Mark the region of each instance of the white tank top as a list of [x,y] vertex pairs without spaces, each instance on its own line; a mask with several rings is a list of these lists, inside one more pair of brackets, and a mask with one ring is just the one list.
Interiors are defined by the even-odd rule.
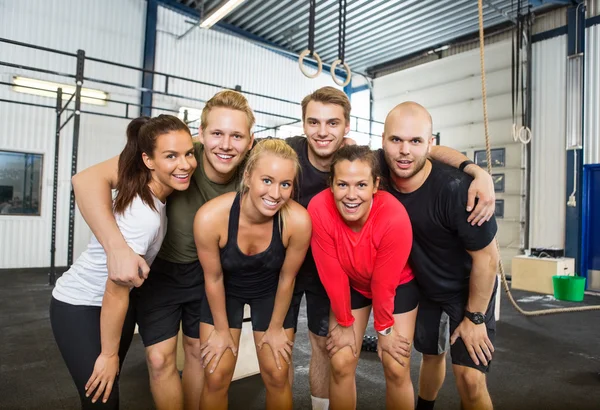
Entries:
[[[57,281],[52,294],[55,299],[73,305],[101,306],[108,275],[106,263],[107,259],[105,251],[93,234],[87,248],[74,263]],[[137,195],[123,214],[114,214],[117,224],[125,240],[134,252],[144,257],[148,265],[152,264],[160,248],[166,232],[167,221],[165,204],[153,196],[155,206],[157,211],[153,210]]]

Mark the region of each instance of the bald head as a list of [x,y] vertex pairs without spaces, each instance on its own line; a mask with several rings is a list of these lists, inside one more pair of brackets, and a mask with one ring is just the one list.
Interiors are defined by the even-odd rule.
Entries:
[[385,121],[384,130],[385,135],[393,133],[400,128],[407,130],[412,130],[418,134],[410,136],[419,136],[428,139],[431,137],[432,129],[432,118],[428,111],[421,105],[415,102],[409,101],[395,106],[388,114]]

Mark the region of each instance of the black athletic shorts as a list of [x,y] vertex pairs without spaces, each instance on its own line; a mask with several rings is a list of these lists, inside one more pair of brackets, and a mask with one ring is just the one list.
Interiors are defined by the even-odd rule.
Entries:
[[[412,280],[404,284],[402,284],[397,287],[394,301],[394,310],[393,314],[399,314],[411,311],[419,305],[419,290],[414,278]],[[350,286],[351,302],[351,310],[360,309],[372,305],[372,300],[366,297]]]
[[199,325],[203,300],[205,296],[203,272],[199,261],[185,264],[170,262],[160,258],[156,258],[151,267],[148,277],[141,287],[132,289],[131,299],[135,306],[140,335],[146,347],[161,342],[177,335],[181,325],[183,334],[191,338],[199,339]]
[[[421,294],[417,316],[414,343],[415,349],[423,354],[438,355],[445,352],[449,338],[463,319],[467,301],[467,297],[459,298],[456,302],[442,303],[434,302]],[[453,364],[474,368],[486,373],[489,372],[491,361],[486,366],[482,364],[476,365],[471,358],[462,339],[458,338],[454,344],[450,346],[451,359]],[[496,323],[494,310],[495,306],[495,290],[485,313],[486,317],[485,325],[487,329],[488,337],[493,344],[495,339]]]
[[295,323],[294,328],[296,332],[301,302],[304,295],[306,295],[306,303],[308,327],[313,334],[324,337],[329,333],[329,326],[330,301],[325,289],[319,277],[318,272],[311,252],[309,248],[304,262],[299,271],[296,277],[295,287],[291,305],[294,312],[294,317]]
[[[275,300],[275,292],[274,294],[265,297],[259,298],[244,299],[229,295],[225,296],[228,322],[230,328],[241,329],[244,321],[244,307],[247,303],[250,307],[251,319],[253,331],[265,332],[269,326],[274,308]],[[202,313],[200,321],[214,326],[213,318],[207,298],[205,296],[202,307]],[[289,329],[294,328],[295,320],[294,311],[290,305],[283,324],[283,329]]]

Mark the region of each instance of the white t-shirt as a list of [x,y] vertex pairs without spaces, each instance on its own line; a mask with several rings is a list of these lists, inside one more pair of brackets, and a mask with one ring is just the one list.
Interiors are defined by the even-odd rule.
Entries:
[[[101,306],[108,275],[106,254],[102,246],[93,234],[87,248],[67,271],[57,281],[52,294],[55,299],[73,305]],[[148,265],[152,264],[160,248],[166,232],[167,221],[165,204],[153,196],[155,205],[158,212],[154,211],[137,195],[123,214],[114,214],[117,224],[124,238],[133,251],[143,256]]]

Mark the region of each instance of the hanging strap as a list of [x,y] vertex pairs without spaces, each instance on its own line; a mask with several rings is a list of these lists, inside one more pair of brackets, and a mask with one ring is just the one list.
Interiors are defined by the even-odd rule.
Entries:
[[338,57],[341,61],[342,65],[345,61],[345,54],[346,20],[347,0],[339,0],[339,23],[338,30],[339,28],[338,43]]
[[309,16],[308,39],[308,50],[310,51],[310,55],[312,58],[314,51],[315,30],[316,10],[316,0],[309,0],[310,5],[309,6]]

